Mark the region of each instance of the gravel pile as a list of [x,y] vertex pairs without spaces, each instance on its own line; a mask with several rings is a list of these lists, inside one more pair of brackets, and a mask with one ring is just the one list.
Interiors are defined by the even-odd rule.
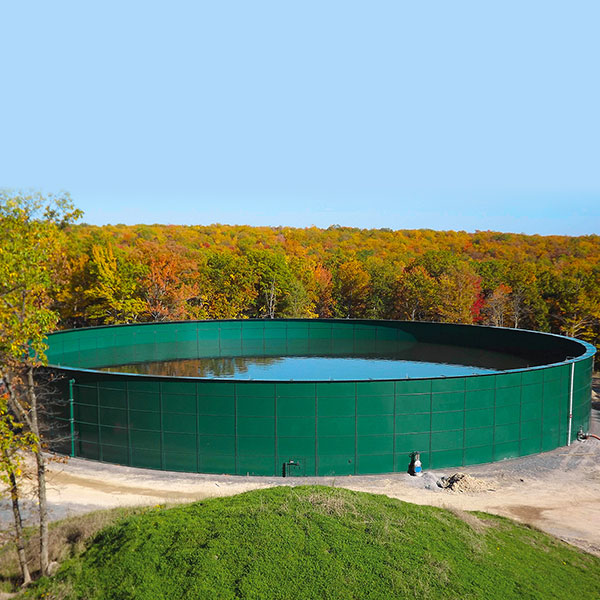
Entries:
[[441,478],[438,485],[443,489],[449,491],[461,493],[467,493],[487,491],[494,491],[496,488],[496,482],[485,479],[477,478],[467,474],[459,472],[449,476]]

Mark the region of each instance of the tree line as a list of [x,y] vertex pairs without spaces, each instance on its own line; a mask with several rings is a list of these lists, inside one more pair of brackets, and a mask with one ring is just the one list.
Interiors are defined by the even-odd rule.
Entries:
[[485,232],[468,233],[454,231],[363,229],[335,226],[326,229],[308,228],[229,226],[120,225],[99,227],[83,224],[66,227],[60,242],[60,254],[53,268],[56,283],[52,306],[59,316],[59,328],[156,320],[246,318],[355,318],[425,320],[524,328],[564,334],[597,343],[600,338],[600,236],[546,236]]

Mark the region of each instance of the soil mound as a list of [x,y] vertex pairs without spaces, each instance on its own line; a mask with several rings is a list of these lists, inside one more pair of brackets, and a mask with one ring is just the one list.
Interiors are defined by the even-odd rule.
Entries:
[[496,488],[496,482],[489,480],[474,477],[467,474],[459,472],[449,476],[441,478],[440,482],[442,489],[454,492],[463,493],[469,493],[487,491],[494,491]]

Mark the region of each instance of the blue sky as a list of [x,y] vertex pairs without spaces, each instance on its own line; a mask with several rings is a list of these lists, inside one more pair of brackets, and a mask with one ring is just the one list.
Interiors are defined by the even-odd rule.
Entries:
[[391,1],[265,2],[57,2],[6,2],[1,5],[0,187],[69,191],[89,223],[242,223],[254,225],[327,226],[331,224],[371,227],[494,230],[549,234],[600,233],[600,35],[600,2],[592,1],[415,2]]

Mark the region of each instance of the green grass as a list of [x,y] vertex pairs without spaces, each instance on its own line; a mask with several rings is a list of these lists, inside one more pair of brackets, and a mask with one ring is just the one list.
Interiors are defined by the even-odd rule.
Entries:
[[[122,507],[106,510],[96,511],[50,523],[49,530],[49,560],[62,562],[70,557],[79,555],[85,549],[87,542],[101,530],[113,523],[126,517],[139,513],[145,509],[138,507]],[[9,525],[5,531],[0,532],[0,592],[12,592],[16,590],[21,578],[16,552],[13,544],[5,541],[12,538],[12,529]],[[30,527],[25,529],[26,547],[30,571],[35,578],[38,574],[39,564],[39,540],[37,527]]]
[[104,600],[219,599],[382,599],[405,598],[507,599],[600,598],[600,560],[540,532],[502,518],[479,513],[455,513],[432,507],[413,505],[382,496],[317,486],[279,487],[172,508],[153,508],[114,523],[97,534],[83,552],[66,560],[53,578],[43,579],[27,592],[27,598]]

